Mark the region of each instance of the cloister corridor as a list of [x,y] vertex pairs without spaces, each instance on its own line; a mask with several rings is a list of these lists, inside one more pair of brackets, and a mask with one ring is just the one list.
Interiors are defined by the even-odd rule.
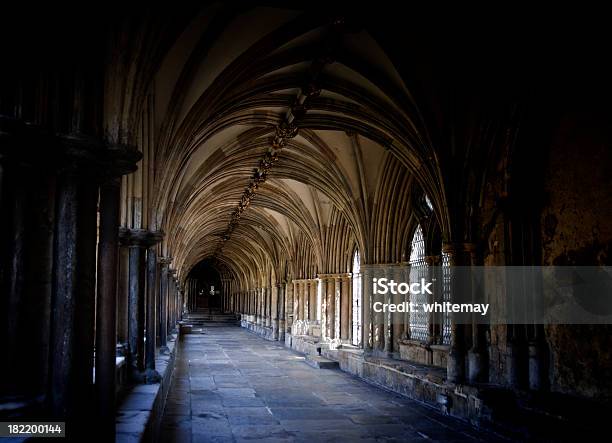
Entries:
[[364,442],[399,441],[422,442],[449,441],[465,442],[474,441],[498,441],[492,436],[476,430],[460,421],[441,414],[414,401],[371,385],[337,369],[316,369],[306,364],[303,355],[288,349],[278,342],[268,341],[230,323],[203,323],[202,327],[194,328],[193,333],[184,335],[177,354],[178,358],[162,421],[161,441],[177,443],[195,442],[272,441],[357,441]]
[[[79,8],[48,1],[43,9],[22,1],[4,9],[0,37],[0,338],[0,442],[52,436],[69,442],[142,443],[226,441],[445,441],[572,442],[612,441],[607,425],[612,413],[612,91],[608,15],[587,7],[589,18],[578,18],[579,4],[556,16],[557,6],[536,11],[513,4],[482,19],[465,1],[451,8],[417,2],[215,1],[207,2],[125,2],[114,8],[106,2],[81,2]],[[589,32],[577,32],[576,22],[588,24]]]

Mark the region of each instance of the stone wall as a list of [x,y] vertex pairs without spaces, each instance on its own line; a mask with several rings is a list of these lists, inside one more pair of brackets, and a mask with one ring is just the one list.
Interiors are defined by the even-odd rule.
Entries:
[[[554,140],[545,175],[545,186],[547,197],[541,219],[543,245],[543,265],[612,265],[612,233],[612,134],[609,129],[609,120],[598,115],[566,115]],[[591,397],[609,397],[612,393],[612,326],[550,326],[546,328],[546,335],[551,351],[550,381],[552,390]]]
[[442,368],[447,368],[447,359],[449,347],[444,345],[432,345],[412,340],[404,340],[399,342],[399,354],[401,359],[404,360],[426,365],[431,365]]

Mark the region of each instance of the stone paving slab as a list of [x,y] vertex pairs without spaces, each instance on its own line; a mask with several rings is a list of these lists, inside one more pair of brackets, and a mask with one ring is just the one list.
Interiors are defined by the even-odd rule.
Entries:
[[202,332],[183,336],[175,373],[162,422],[160,441],[167,442],[353,442],[380,442],[491,441],[490,436],[473,429],[467,424],[443,415],[409,399],[377,388],[339,370],[319,370],[306,365],[305,358],[279,344],[269,342],[236,326],[205,324]]

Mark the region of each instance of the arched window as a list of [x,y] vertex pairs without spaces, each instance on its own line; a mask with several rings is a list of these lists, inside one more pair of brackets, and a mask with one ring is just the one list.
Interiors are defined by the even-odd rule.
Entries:
[[360,268],[360,255],[358,250],[356,250],[353,256],[352,275],[353,282],[352,305],[352,344],[358,346],[361,344],[361,309],[362,287]]
[[[425,248],[423,234],[420,224],[416,227],[411,244],[410,265],[410,283],[418,282],[423,278],[427,278],[427,264],[425,260]],[[426,342],[429,338],[429,315],[421,310],[419,312],[410,312],[410,339]],[[424,303],[428,303],[427,294],[410,294],[410,302],[418,304],[420,307]]]
[[[442,265],[443,287],[442,302],[451,302],[451,284],[450,280],[451,276],[450,263],[450,256],[446,253],[442,252]],[[451,332],[451,321],[449,313],[445,313],[442,318],[442,334],[441,338],[442,344],[450,344]]]

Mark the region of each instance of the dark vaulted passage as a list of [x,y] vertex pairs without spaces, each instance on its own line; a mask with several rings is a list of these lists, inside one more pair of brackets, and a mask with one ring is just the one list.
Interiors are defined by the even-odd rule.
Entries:
[[291,351],[279,344],[264,340],[218,318],[216,322],[206,321],[207,315],[191,313],[185,321],[192,326],[179,347],[175,373],[161,426],[161,440],[166,442],[243,441],[259,440],[288,441],[363,441],[398,440],[415,442],[436,441],[504,441],[489,434],[478,432],[463,422],[445,416],[412,400],[370,385],[337,369],[322,370],[308,366],[303,355]]
[[[610,441],[605,425],[612,410],[612,257],[612,144],[607,25],[597,24],[598,11],[519,10],[518,5],[481,19],[467,7],[427,11],[399,2],[213,1],[195,5],[86,5],[69,10],[53,3],[41,9],[29,4],[14,11],[3,5],[0,35],[0,435],[24,440],[54,431],[73,442],[216,441]],[[41,434],[15,434],[27,422],[42,423]],[[578,32],[576,23],[588,23],[588,31]]]

